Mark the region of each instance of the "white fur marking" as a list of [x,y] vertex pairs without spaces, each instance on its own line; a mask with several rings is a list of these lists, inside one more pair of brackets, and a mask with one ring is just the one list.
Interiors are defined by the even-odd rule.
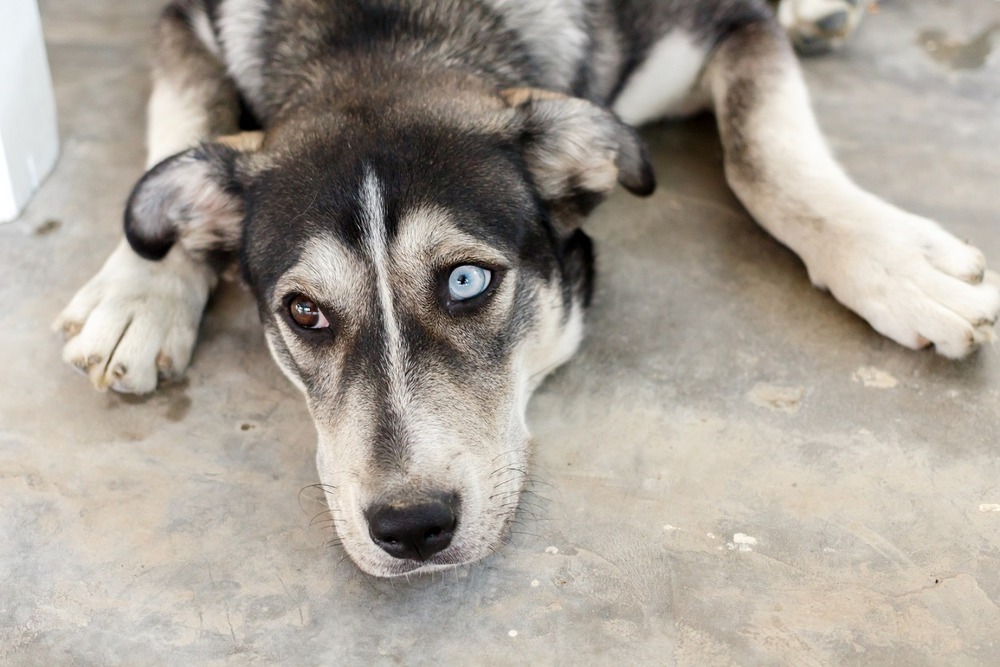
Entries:
[[386,243],[385,208],[380,186],[373,172],[366,169],[360,192],[361,213],[369,255],[374,267],[380,306],[385,330],[387,350],[387,372],[390,396],[397,418],[404,419],[410,412],[404,361],[404,347],[396,316],[389,269],[389,253]]
[[706,48],[687,33],[675,30],[669,33],[655,45],[645,60],[629,79],[613,106],[614,110],[624,122],[634,125],[638,125],[670,115],[687,115],[705,107],[708,101],[705,97],[693,94],[707,54]]
[[199,9],[191,12],[192,26],[196,35],[205,47],[216,57],[221,57],[221,51],[216,36],[209,19],[204,11]]
[[793,28],[798,21],[815,22],[839,11],[849,11],[855,8],[843,0],[783,0],[780,4],[778,11],[779,19],[785,28]]
[[229,73],[237,85],[250,101],[259,100],[264,86],[261,52],[261,36],[266,16],[267,4],[264,0],[229,0],[222,4],[219,22],[219,34]]
[[163,79],[157,79],[154,83],[147,110],[147,168],[151,167],[170,156],[190,148],[207,135],[209,119],[203,104],[192,90],[178,87]]
[[539,347],[527,348],[521,366],[525,373],[522,385],[526,388],[522,408],[525,408],[530,395],[546,376],[567,361],[575,352],[583,338],[583,309],[579,304],[574,302],[565,323],[561,320],[563,312],[561,304],[561,296],[556,289],[545,289],[539,294],[540,306],[538,310],[539,319],[535,338],[539,343]]

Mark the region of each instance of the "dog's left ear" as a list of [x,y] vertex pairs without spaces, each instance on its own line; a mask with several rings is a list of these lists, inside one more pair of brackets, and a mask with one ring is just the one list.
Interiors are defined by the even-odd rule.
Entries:
[[655,178],[642,141],[634,129],[623,123],[611,112],[584,100],[545,90],[528,88],[503,90],[500,97],[517,112],[522,123],[519,127],[525,146],[525,158],[536,187],[543,199],[559,208],[570,208],[581,216],[586,215],[619,183],[634,195],[647,196],[655,190]]
[[245,209],[244,192],[245,158],[260,148],[262,136],[255,132],[219,138],[215,142],[202,144],[166,159],[149,170],[134,187],[127,204],[125,214],[125,235],[132,248],[142,257],[153,260],[162,259],[177,242],[195,257],[230,254],[238,250],[241,241]]

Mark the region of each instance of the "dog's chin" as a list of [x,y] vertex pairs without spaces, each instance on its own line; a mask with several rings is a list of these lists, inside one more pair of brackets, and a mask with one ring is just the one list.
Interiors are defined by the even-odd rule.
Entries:
[[446,570],[473,563],[482,559],[493,552],[494,548],[485,547],[480,550],[475,550],[471,553],[464,549],[449,549],[426,561],[417,561],[405,559],[397,559],[382,553],[367,552],[356,556],[347,549],[349,555],[359,569],[369,575],[381,578],[394,578],[406,576],[418,576]]

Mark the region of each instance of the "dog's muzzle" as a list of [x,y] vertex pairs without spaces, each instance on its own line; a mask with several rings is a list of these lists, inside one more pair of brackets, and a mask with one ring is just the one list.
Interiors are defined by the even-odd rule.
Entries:
[[424,561],[447,548],[450,544],[458,524],[460,500],[456,493],[442,493],[415,499],[410,498],[374,504],[364,513],[369,529],[369,534],[374,543],[394,558],[418,561]]

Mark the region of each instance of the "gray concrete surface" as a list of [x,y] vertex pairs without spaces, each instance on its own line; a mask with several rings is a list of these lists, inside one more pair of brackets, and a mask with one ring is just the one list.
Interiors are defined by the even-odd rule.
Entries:
[[[300,399],[269,359],[249,299],[239,286],[227,285],[211,307],[187,382],[141,401],[97,392],[59,360],[60,341],[47,330],[52,318],[115,244],[123,199],[143,167],[143,111],[154,0],[43,0],[42,6],[65,146],[57,169],[21,221],[0,228],[0,616],[0,665],[331,664],[1000,665],[1000,356],[991,348],[960,364],[898,348],[808,284],[801,264],[754,225],[725,188],[710,119],[649,129],[662,188],[649,201],[616,195],[590,225],[601,252],[601,284],[580,355],[544,386],[529,410],[537,441],[534,488],[511,543],[491,560],[433,577],[387,582],[362,576],[311,520],[321,509],[314,491],[313,430]],[[1000,264],[1000,57],[950,57],[1000,19],[1000,3],[989,0],[885,0],[848,51],[806,64],[822,124],[851,173],[874,191],[908,208],[941,220]]]

